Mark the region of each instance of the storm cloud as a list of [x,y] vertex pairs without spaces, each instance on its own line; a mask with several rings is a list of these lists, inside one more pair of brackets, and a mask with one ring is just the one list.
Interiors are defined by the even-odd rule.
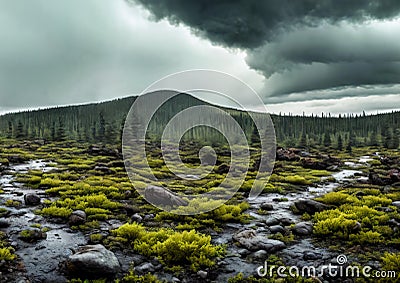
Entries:
[[294,1],[288,0],[245,0],[233,1],[221,0],[217,1],[211,0],[188,1],[184,0],[170,0],[166,1],[152,0],[127,0],[139,3],[152,12],[156,20],[167,18],[172,23],[182,23],[192,28],[198,33],[208,38],[212,41],[232,47],[254,48],[273,38],[276,34],[300,25],[315,26],[322,22],[334,23],[339,21],[360,22],[372,19],[389,19],[397,16],[400,11],[400,2],[395,0],[376,0],[370,1],[348,0],[298,0]]
[[362,96],[369,96],[377,92],[375,88],[400,84],[400,22],[400,1],[318,1],[196,1],[155,1],[135,0],[152,12],[154,20],[167,19],[172,23],[189,25],[196,34],[207,38],[214,43],[233,48],[240,48],[247,51],[246,63],[253,69],[257,71],[265,77],[265,83],[261,92],[266,103],[276,103],[293,100],[295,96],[298,100],[327,99],[337,97],[338,92]]

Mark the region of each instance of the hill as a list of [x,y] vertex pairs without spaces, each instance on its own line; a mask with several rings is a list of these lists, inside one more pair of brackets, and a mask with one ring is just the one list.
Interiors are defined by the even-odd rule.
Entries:
[[[105,102],[82,105],[61,107],[5,114],[0,117],[0,136],[21,139],[32,139],[61,140],[70,139],[91,142],[120,143],[120,134],[127,114],[136,97],[132,96]],[[399,139],[400,111],[382,114],[372,115],[348,115],[336,117],[330,117],[330,115],[312,116],[271,115],[275,127],[278,143],[284,146],[308,146],[343,147],[349,143],[353,146],[362,145],[382,145],[389,148],[399,148]],[[208,104],[184,93],[168,101],[157,113],[152,124],[152,129],[159,134],[171,117],[180,111],[190,106]],[[247,114],[237,110],[227,109],[231,115],[235,118],[245,131],[250,140],[253,130],[253,123]],[[202,135],[209,137],[212,131],[203,131]]]

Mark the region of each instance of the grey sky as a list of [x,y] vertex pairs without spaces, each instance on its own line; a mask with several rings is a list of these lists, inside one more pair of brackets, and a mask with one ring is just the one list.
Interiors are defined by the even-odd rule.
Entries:
[[166,75],[183,70],[205,68],[228,72],[240,78],[260,93],[273,112],[330,112],[334,113],[387,111],[400,108],[400,21],[399,16],[400,2],[396,1],[302,1],[290,1],[283,5],[281,1],[181,1],[69,0],[38,0],[32,1],[16,0],[10,1],[0,0],[0,113],[9,110],[89,102],[115,98],[139,93],[151,83]]

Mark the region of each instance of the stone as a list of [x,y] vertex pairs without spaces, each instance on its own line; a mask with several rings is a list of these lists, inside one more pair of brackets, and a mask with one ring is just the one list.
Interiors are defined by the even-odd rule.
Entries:
[[208,274],[206,271],[200,270],[197,272],[197,274],[200,278],[205,279],[207,278]]
[[165,188],[151,185],[150,185],[145,189],[144,193],[145,199],[151,203],[155,205],[168,206],[187,206],[188,202],[177,195],[171,191]]
[[273,205],[269,203],[264,203],[260,205],[260,209],[268,211],[270,211],[274,209]]
[[253,230],[244,230],[237,233],[232,238],[242,246],[251,251],[265,250],[268,252],[274,252],[282,249],[286,247],[284,243],[278,240],[268,239],[267,237],[259,235]]
[[105,174],[111,174],[112,172],[112,171],[109,167],[105,166],[95,166],[94,170],[101,172]]
[[5,220],[1,219],[0,220],[0,228],[6,228],[10,226],[10,223]]
[[392,202],[391,206],[392,205],[398,208],[399,210],[400,208],[400,201],[396,201]]
[[321,259],[323,257],[322,254],[321,254],[317,252],[310,251],[306,251],[305,253],[304,251],[303,258],[305,260],[314,260]]
[[272,225],[274,226],[270,226],[269,229],[271,233],[276,234],[274,233],[279,233],[284,234],[286,231],[286,229],[280,225]]
[[40,197],[35,194],[25,194],[24,196],[24,200],[26,205],[30,205],[35,206],[33,205],[38,205],[42,202],[41,201]]
[[293,224],[294,222],[294,220],[286,217],[282,218],[280,220],[281,225],[287,226]]
[[321,212],[322,211],[330,208],[331,207],[327,205],[313,200],[307,199],[305,200],[299,200],[294,203],[295,206],[300,213],[302,213],[306,212],[310,214],[313,214],[317,212]]
[[148,262],[142,264],[137,267],[135,267],[135,271],[136,271],[142,274],[145,274],[150,272],[151,273],[155,271],[155,267],[152,263]]
[[80,210],[75,210],[77,211],[73,211],[69,218],[69,225],[74,226],[81,225],[85,223],[86,221],[86,214],[84,211]]
[[311,223],[307,222],[300,222],[296,224],[295,224],[293,228],[292,229],[293,233],[297,235],[303,235],[301,236],[311,235],[313,230],[313,226]]
[[132,215],[131,218],[132,221],[137,223],[141,223],[143,219],[143,218],[140,214],[136,213]]
[[298,161],[300,160],[300,156],[297,153],[301,152],[294,149],[285,149],[281,147],[278,147],[276,151],[276,160],[289,161]]
[[120,271],[120,264],[117,258],[114,253],[106,249],[103,245],[98,244],[96,245],[87,245],[82,247],[74,254],[69,256],[67,260],[66,265],[67,272],[71,275],[79,275],[83,277],[90,278],[100,278],[106,276],[106,277],[114,275]]
[[251,254],[249,257],[256,260],[265,260],[267,259],[269,254],[268,253],[268,252],[264,250],[260,250],[258,251],[257,251]]
[[280,220],[277,218],[273,216],[271,217],[270,217],[265,220],[265,224],[268,226],[271,226],[280,224]]

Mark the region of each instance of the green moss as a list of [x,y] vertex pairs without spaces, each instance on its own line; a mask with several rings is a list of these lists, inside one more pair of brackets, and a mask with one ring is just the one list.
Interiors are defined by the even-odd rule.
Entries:
[[4,204],[5,206],[12,207],[18,207],[22,205],[22,203],[20,201],[16,200],[8,199]]
[[203,267],[209,267],[215,265],[214,258],[222,255],[224,251],[223,247],[211,245],[211,237],[203,235],[193,230],[189,231],[177,232],[170,229],[161,229],[154,231],[148,231],[140,224],[134,223],[130,224],[126,223],[117,229],[112,231],[114,236],[125,239],[125,243],[130,243],[135,250],[146,256],[156,256],[162,263],[171,266],[178,265],[189,265],[192,270],[196,271]]
[[49,207],[47,207],[42,209],[37,213],[47,216],[51,216],[63,218],[67,218],[71,215],[72,211],[72,209],[63,207],[51,206]]
[[126,274],[123,278],[115,280],[115,283],[161,283],[164,281],[160,281],[156,276],[149,273],[146,274],[141,276],[135,274],[134,271],[130,270],[128,274]]
[[11,247],[3,247],[5,248],[0,248],[0,261],[13,261],[16,257],[15,253],[14,255],[15,250]]

